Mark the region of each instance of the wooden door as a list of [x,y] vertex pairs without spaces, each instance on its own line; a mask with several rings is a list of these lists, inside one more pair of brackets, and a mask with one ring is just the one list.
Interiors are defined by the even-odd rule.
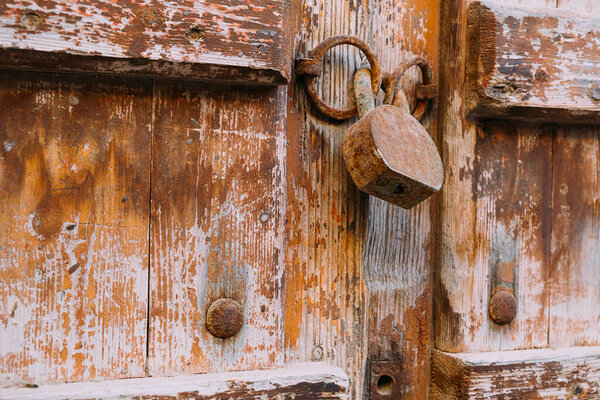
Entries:
[[[597,2],[581,0],[509,0],[502,3],[459,1],[443,2],[441,57],[445,66],[440,72],[440,128],[447,179],[440,200],[439,255],[435,287],[435,347],[432,371],[432,399],[477,398],[562,399],[599,398],[600,324],[598,309],[600,298],[598,251],[598,131],[597,127],[599,106],[594,91],[599,82],[598,41],[600,22],[596,19],[600,9]],[[502,326],[493,321],[492,296],[497,289],[511,291],[517,310],[510,322]]]
[[[4,231],[0,244],[0,398],[394,399],[589,398],[600,396],[598,243],[597,182],[598,120],[600,104],[593,97],[599,68],[597,6],[590,0],[511,0],[500,6],[468,0],[291,0],[147,2],[29,0],[0,2],[0,223]],[[320,114],[307,96],[305,82],[294,73],[294,63],[328,36],[350,34],[365,40],[388,73],[416,55],[427,58],[440,91],[422,121],[442,152],[446,182],[443,191],[409,211],[360,193],[346,171],[342,156],[342,136],[356,118],[338,122]],[[352,75],[365,60],[357,49],[344,45],[328,52],[317,88],[327,103],[340,108],[353,102]],[[215,337],[207,327],[208,309],[223,297],[239,304],[243,322],[230,338]],[[516,315],[501,326],[490,318],[490,298],[501,289],[514,296]],[[402,82],[412,102],[421,76],[412,69]],[[509,53],[518,38],[530,45]],[[551,102],[557,87],[564,87],[561,101]],[[525,57],[542,53],[534,69]],[[478,89],[481,83],[490,84],[491,93]],[[481,47],[482,31],[490,41]],[[503,36],[493,36],[500,25]]]

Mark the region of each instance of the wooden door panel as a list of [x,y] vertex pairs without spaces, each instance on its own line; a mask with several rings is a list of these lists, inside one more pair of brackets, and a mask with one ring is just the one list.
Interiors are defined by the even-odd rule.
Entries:
[[550,277],[550,310],[549,343],[551,347],[585,346],[600,346],[600,265],[600,175],[600,129],[596,127],[561,126],[556,129],[553,158],[552,255]]
[[[492,121],[479,125],[464,120],[466,104],[463,100],[467,1],[459,0],[443,8],[442,21],[446,21],[443,31],[447,32],[442,47],[442,59],[450,60],[440,72],[444,74],[440,81],[441,132],[443,136],[446,179],[442,195],[442,221],[440,235],[440,253],[436,308],[436,347],[441,350],[455,352],[508,350],[543,346],[547,345],[548,309],[548,273],[550,258],[551,178],[552,129],[539,125]],[[488,310],[495,270],[507,264],[514,268],[517,302],[517,317],[509,326],[498,326],[491,321]]]
[[[448,152],[448,173],[444,195],[445,224],[443,225],[440,293],[436,323],[438,327],[437,347],[446,351],[494,351],[545,346],[547,342],[548,310],[547,283],[550,239],[548,218],[551,199],[551,165],[552,133],[534,125],[521,124],[516,127],[498,120],[480,126],[473,130],[475,136],[472,148],[461,141],[452,141],[452,151]],[[509,326],[502,327],[493,323],[488,312],[489,300],[496,270],[507,266],[514,268],[517,299],[517,319]]]
[[0,141],[2,145],[0,161],[0,225],[3,233],[0,240],[0,384],[55,382],[98,378],[124,378],[144,375],[148,270],[148,216],[151,89],[148,81],[73,77],[35,73],[0,71]]
[[[442,15],[443,27],[440,100],[446,181],[442,196],[439,269],[436,302],[436,347],[448,353],[437,352],[433,362],[434,379],[432,393],[436,399],[481,398],[503,396],[529,398],[575,395],[588,396],[597,395],[597,347],[577,348],[573,346],[597,346],[600,332],[598,270],[598,212],[597,208],[598,176],[598,128],[566,125],[565,120],[556,118],[554,124],[490,120],[473,122],[465,119],[469,99],[465,99],[465,58],[468,40],[466,14],[470,1],[456,0],[444,4]],[[495,268],[511,263],[515,270],[517,313],[513,321],[503,326],[494,323],[488,315]],[[507,2],[532,7],[561,8],[590,13],[590,2],[515,0]],[[525,383],[534,375],[544,376],[544,382],[530,390],[532,386]],[[566,348],[559,350],[529,350],[529,348]],[[585,118],[578,120],[574,111],[573,120],[583,123],[591,122]],[[528,349],[512,352],[497,350]],[[487,384],[499,380],[502,384]]]
[[[561,125],[556,127],[553,162],[553,206],[552,239],[551,297],[549,344],[554,347],[581,346],[600,346],[600,281],[598,277],[600,273],[600,242],[599,238],[600,220],[599,202],[600,184],[599,174],[600,168],[598,160],[600,153],[600,131],[598,127],[588,126]],[[600,3],[588,0],[557,0],[557,9],[575,11],[584,15],[597,17],[600,13]]]
[[[284,134],[283,101],[286,89],[228,87],[157,82],[155,86],[152,162],[151,288],[149,366],[151,374],[215,372],[245,369],[273,368],[283,363],[282,304],[284,197],[283,170]],[[241,333],[229,339],[219,339],[212,336],[205,327],[207,309],[213,301],[223,297],[235,299],[244,306],[244,321]]]
[[[287,226],[285,344],[287,362],[322,360],[343,367],[351,378],[350,399],[369,398],[371,362],[383,360],[402,360],[400,369],[392,371],[403,399],[427,399],[432,319],[432,275],[435,252],[435,201],[428,201],[412,210],[406,211],[360,193],[347,173],[341,151],[343,134],[356,119],[337,123],[321,115],[306,97],[303,81],[291,83],[289,91],[287,166]],[[299,31],[296,57],[302,57],[324,39],[337,34],[357,35],[373,47],[385,71],[392,71],[413,55],[423,55],[429,60],[436,76],[437,67],[439,2],[406,0],[361,2],[341,0],[304,0],[291,2],[294,25]],[[363,60],[356,49],[344,46],[330,51],[324,65],[319,90],[326,102],[337,107],[344,107],[353,101],[352,76]],[[423,123],[435,137],[437,116],[435,106]],[[419,76],[410,70],[407,88]]]

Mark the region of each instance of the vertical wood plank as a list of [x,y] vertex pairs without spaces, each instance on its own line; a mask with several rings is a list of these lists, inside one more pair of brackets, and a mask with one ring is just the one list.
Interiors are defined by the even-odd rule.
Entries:
[[[402,360],[400,371],[394,371],[401,379],[399,392],[403,399],[428,399],[430,360],[430,351],[433,339],[433,320],[432,309],[433,273],[436,253],[435,242],[436,196],[411,210],[404,210],[372,197],[369,198],[368,230],[363,264],[367,294],[367,319],[365,328],[368,339],[368,361],[385,360]],[[437,65],[439,46],[439,0],[421,1],[405,0],[401,1],[380,1],[373,4],[371,21],[373,37],[371,41],[385,71],[394,71],[406,60],[417,55],[423,56],[431,63],[437,84]],[[434,103],[422,122],[435,139],[437,135],[437,108]],[[409,95],[419,75],[417,69],[412,69],[407,75],[404,86]]]
[[[287,188],[288,204],[287,211],[286,290],[285,343],[286,361],[324,361],[342,367],[348,374],[352,383],[349,398],[361,398],[363,385],[366,339],[363,329],[365,323],[364,294],[364,283],[361,265],[366,231],[366,215],[367,197],[357,190],[346,171],[341,152],[343,134],[354,121],[334,122],[319,114],[307,98],[303,82],[292,82],[289,90],[288,109]],[[297,0],[292,3],[292,14],[296,28],[296,56],[303,56],[325,38],[338,34],[352,34],[364,39],[368,37],[368,5],[360,1]],[[319,88],[324,100],[333,106],[342,107],[351,101],[352,92],[350,88],[353,73],[361,63],[360,54],[356,49],[343,46],[330,51],[324,67],[324,75]]]
[[[431,277],[433,253],[432,202],[408,212],[367,197],[357,191],[346,171],[341,152],[342,135],[355,120],[340,122],[328,121],[306,100],[303,82],[294,82],[290,87],[288,122],[288,231],[286,291],[286,361],[322,360],[342,366],[352,378],[351,398],[361,398],[368,395],[368,365],[370,360],[404,359],[401,388],[404,398],[426,398],[431,324]],[[324,39],[335,34],[355,34],[370,43],[387,71],[395,69],[401,61],[415,54],[427,55],[435,69],[437,58],[438,1],[396,1],[356,2],[358,1],[294,1],[292,14],[299,33],[296,37],[297,56],[301,56]],[[327,103],[340,107],[352,101],[351,75],[364,60],[355,49],[343,47],[330,52],[320,90]],[[426,123],[435,133],[435,109]]]
[[[249,88],[155,82],[154,135],[152,153],[151,256],[151,301],[149,369],[151,374],[216,372],[249,369],[274,368],[283,363],[282,292],[285,196],[283,174],[285,88]],[[235,299],[244,306],[244,320],[241,332],[229,339],[216,339],[205,329],[206,310],[212,302],[223,297]]]
[[[544,346],[547,342],[548,312],[548,287],[547,282],[550,232],[548,209],[551,205],[551,136],[542,127],[523,124],[517,126],[494,122],[478,127],[464,119],[464,78],[467,1],[457,0],[442,3],[442,28],[440,87],[440,126],[443,144],[443,159],[446,170],[446,180],[442,195],[441,222],[439,233],[440,248],[435,300],[436,328],[436,347],[448,352],[505,350]],[[517,273],[517,317],[510,325],[501,327],[490,321],[488,311],[491,276],[498,263],[514,263]],[[552,1],[514,1],[532,6],[553,5]]]
[[3,233],[0,238],[0,384],[39,383],[143,376],[145,359],[148,264],[148,215],[151,89],[148,81],[73,77],[34,73],[0,71],[0,144],[0,226]]
[[[571,126],[557,126],[554,144],[553,181],[554,205],[552,223],[551,306],[551,315],[549,337],[550,345],[556,347],[600,345],[600,311],[597,306],[600,302],[600,243],[599,239],[600,219],[600,166],[598,159],[600,152],[600,131],[597,127]],[[583,0],[558,0],[558,8],[588,14],[600,13],[600,3]]]
[[585,345],[597,345],[600,341],[600,311],[597,306],[600,302],[600,281],[598,277],[600,273],[600,178],[600,166],[598,160],[600,153],[599,129],[587,127],[559,127],[554,144],[553,182],[554,202],[552,225],[551,316],[550,325],[550,346],[561,347]]

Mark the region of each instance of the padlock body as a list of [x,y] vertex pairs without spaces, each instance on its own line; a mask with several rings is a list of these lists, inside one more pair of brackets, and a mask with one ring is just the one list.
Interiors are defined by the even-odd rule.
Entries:
[[374,109],[349,128],[343,139],[343,155],[348,170],[353,180],[359,189],[369,194],[406,209],[410,209],[441,189],[443,182],[443,169],[440,156],[434,143],[425,128],[409,113],[395,106],[384,105]]

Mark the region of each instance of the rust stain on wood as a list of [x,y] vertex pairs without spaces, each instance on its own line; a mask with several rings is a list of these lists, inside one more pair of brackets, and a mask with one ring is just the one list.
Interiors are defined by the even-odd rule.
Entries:
[[[289,79],[291,62],[287,30],[289,22],[289,3],[285,0],[261,0],[250,3],[244,0],[224,2],[211,0],[170,2],[155,0],[143,4],[131,0],[115,2],[107,0],[97,0],[83,4],[64,0],[18,1],[3,1],[0,7],[0,43],[1,65],[38,68],[42,66],[59,69],[102,72],[107,73],[144,74],[205,79],[215,78],[269,84],[283,84]],[[194,30],[202,34],[189,35]]]
[[483,353],[463,353],[455,354],[433,351],[431,393],[431,400],[457,400],[497,398],[516,398],[530,400],[539,400],[551,398],[578,399],[592,399],[600,395],[600,349],[596,347],[575,347],[575,348],[556,350],[546,349]]
[[[272,88],[251,89],[162,82],[155,83],[153,159],[152,168],[151,288],[149,362],[150,373],[155,374],[214,372],[277,367],[283,363],[282,296],[285,197],[283,183],[284,121],[280,105],[284,99],[284,89]],[[242,304],[244,323],[240,332],[233,337],[223,340],[213,337],[205,327],[205,317],[210,303],[225,296]]]
[[[0,71],[0,106],[3,112],[0,122],[0,195],[3,204],[0,222],[4,233],[0,241],[0,315],[5,316],[0,323],[0,385],[50,382],[144,376],[148,266],[147,251],[150,133],[148,129],[151,90],[147,81],[74,78],[47,74]],[[125,193],[131,200],[124,205],[120,200]]]
[[470,117],[477,118],[494,117],[561,122],[567,121],[586,124],[600,122],[600,104],[593,96],[593,87],[600,83],[598,76],[600,72],[600,33],[597,20],[564,11],[536,10],[484,1],[472,3],[468,11],[467,58],[467,112]]
[[[410,385],[401,385],[404,399],[424,399],[428,392],[429,360],[431,312],[431,286],[427,286],[433,267],[434,242],[433,237],[434,203],[429,201],[409,212],[369,199],[357,191],[345,169],[341,153],[342,137],[353,121],[333,123],[317,115],[305,95],[303,85],[293,82],[289,87],[287,153],[287,210],[286,303],[285,340],[287,361],[311,360],[314,348],[322,348],[324,360],[340,366],[350,374],[352,385],[349,398],[367,397],[369,382],[364,370],[373,357],[397,357],[405,360],[399,373]],[[416,54],[426,56],[435,69],[437,65],[438,0],[416,1],[373,2],[337,1],[299,1],[291,3],[298,34],[295,38],[297,56],[302,56],[326,37],[337,34],[351,34],[366,39],[380,57],[385,70],[392,71],[404,60]],[[349,107],[353,93],[350,87],[354,71],[360,63],[359,53],[340,46],[324,63],[321,91],[324,101],[339,108]],[[411,97],[418,74],[410,70],[405,88]],[[424,122],[431,133],[435,133],[435,110]],[[366,275],[370,269],[381,284],[368,285]],[[396,271],[391,276],[385,271]]]

